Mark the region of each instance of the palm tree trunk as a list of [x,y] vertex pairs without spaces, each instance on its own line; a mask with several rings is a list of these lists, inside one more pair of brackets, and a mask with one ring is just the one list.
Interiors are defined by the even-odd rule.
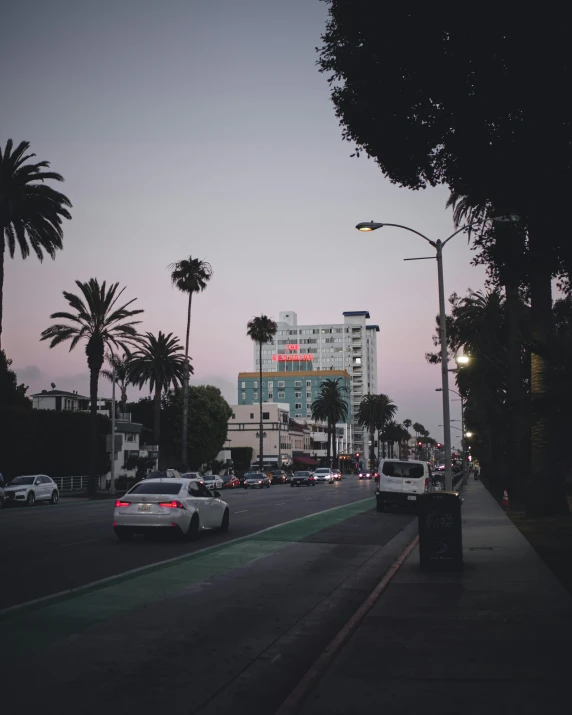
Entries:
[[121,387],[121,409],[123,414],[125,414],[126,410],[127,396],[126,388],[124,384]]
[[524,484],[527,480],[525,473],[526,469],[522,446],[523,430],[522,412],[524,400],[523,388],[520,328],[521,306],[517,283],[507,281],[505,285],[507,349],[507,365],[508,369],[507,382],[508,430],[508,457],[507,461],[508,479],[507,487],[513,499],[517,500],[523,496]]
[[334,422],[333,425],[333,435],[332,448],[333,452],[332,454],[333,460],[332,465],[335,469],[337,466],[337,431],[336,422]]
[[4,226],[2,226],[0,230],[1,230],[0,239],[0,350],[2,346],[3,309],[3,293],[4,277],[5,255],[5,235]]
[[331,461],[331,421],[328,417],[327,424],[327,458],[328,466],[330,465]]
[[263,430],[263,419],[262,396],[262,341],[259,345],[259,420],[259,468],[262,473],[263,469],[263,461],[264,463],[263,454],[264,445]]
[[374,445],[375,431],[375,424],[371,422],[370,427],[370,471],[374,471],[375,453]]
[[183,409],[182,424],[181,447],[181,459],[182,465],[187,465],[187,449],[188,427],[189,393],[189,342],[191,318],[192,294],[192,290],[189,294],[187,324],[186,332],[185,353],[184,375],[183,390]]
[[[90,426],[89,449],[88,476],[88,485],[87,490],[89,496],[94,496],[96,492],[97,466],[97,448],[98,426],[98,413],[97,409],[98,391],[98,383],[99,371],[93,367],[90,371]],[[111,445],[111,459],[115,458],[114,445]]]
[[155,389],[154,400],[154,440],[155,444],[159,447],[160,441],[160,433],[161,411],[161,386],[157,384]]

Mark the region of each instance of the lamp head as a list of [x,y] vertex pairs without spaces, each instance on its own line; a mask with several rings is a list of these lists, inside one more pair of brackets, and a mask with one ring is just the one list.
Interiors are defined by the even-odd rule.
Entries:
[[372,221],[370,222],[361,222],[356,225],[356,229],[362,232],[370,232],[375,230],[384,226],[384,224]]

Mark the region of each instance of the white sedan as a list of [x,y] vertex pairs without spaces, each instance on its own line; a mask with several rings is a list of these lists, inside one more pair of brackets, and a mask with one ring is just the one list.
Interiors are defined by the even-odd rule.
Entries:
[[224,484],[223,479],[216,475],[203,475],[201,478],[202,482],[211,490],[217,490],[222,489]]
[[228,531],[230,512],[228,504],[218,498],[219,492],[212,493],[201,481],[176,478],[164,478],[162,479],[147,479],[137,484],[122,497],[116,501],[114,515],[113,527],[119,540],[128,542],[135,533],[149,534],[164,531],[170,531],[179,536],[193,540],[197,538],[202,529],[216,529],[223,532]]
[[13,479],[5,489],[5,503],[9,504],[17,502],[32,506],[39,501],[47,501],[52,504],[57,504],[59,500],[59,491],[57,485],[49,476],[43,475],[32,475],[30,476],[19,476]]

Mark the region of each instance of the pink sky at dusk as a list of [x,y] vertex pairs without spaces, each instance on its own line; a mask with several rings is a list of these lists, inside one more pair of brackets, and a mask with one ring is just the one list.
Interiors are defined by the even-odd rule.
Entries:
[[[125,298],[137,297],[136,307],[144,308],[142,330],[173,332],[184,339],[186,299],[171,287],[167,265],[190,254],[211,262],[215,274],[206,291],[195,299],[190,343],[197,383],[217,384],[231,404],[236,400],[236,373],[253,368],[251,341],[246,337],[246,322],[263,312],[277,319],[280,310],[295,310],[300,323],[341,322],[343,310],[370,310],[371,322],[378,323],[378,391],[388,393],[399,406],[398,418],[423,422],[435,437],[441,440],[440,368],[426,364],[438,306],[436,267],[431,261],[403,262],[402,258],[429,255],[424,241],[394,228],[361,235],[353,228],[358,221],[373,220],[407,224],[436,239],[454,231],[445,188],[414,192],[390,184],[371,160],[350,158],[354,147],[342,141],[325,76],[318,73],[315,50],[326,22],[326,5],[315,0],[201,0],[73,2],[69,0],[21,3],[10,0],[2,6],[5,27],[27,26],[25,50],[15,32],[2,42],[3,67],[12,59],[11,81],[3,88],[0,142],[28,140],[39,158],[48,160],[66,179],[63,189],[73,203],[73,220],[65,225],[65,247],[55,261],[6,260],[3,346],[32,393],[55,384],[87,394],[88,374],[83,346],[50,348],[38,339],[52,312],[66,308],[61,290],[74,290],[74,280],[96,277],[127,286]],[[445,252],[446,295],[483,287],[484,270],[469,265],[473,255],[462,235],[448,245]],[[100,393],[109,395],[109,384],[100,380]],[[452,403],[452,418],[458,418],[456,403]]]

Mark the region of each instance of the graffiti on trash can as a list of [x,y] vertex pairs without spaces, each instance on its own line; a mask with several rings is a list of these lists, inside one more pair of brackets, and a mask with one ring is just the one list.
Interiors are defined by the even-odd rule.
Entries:
[[425,525],[427,529],[451,528],[454,524],[454,520],[451,514],[444,513],[446,514],[432,512],[426,515],[425,520]]

